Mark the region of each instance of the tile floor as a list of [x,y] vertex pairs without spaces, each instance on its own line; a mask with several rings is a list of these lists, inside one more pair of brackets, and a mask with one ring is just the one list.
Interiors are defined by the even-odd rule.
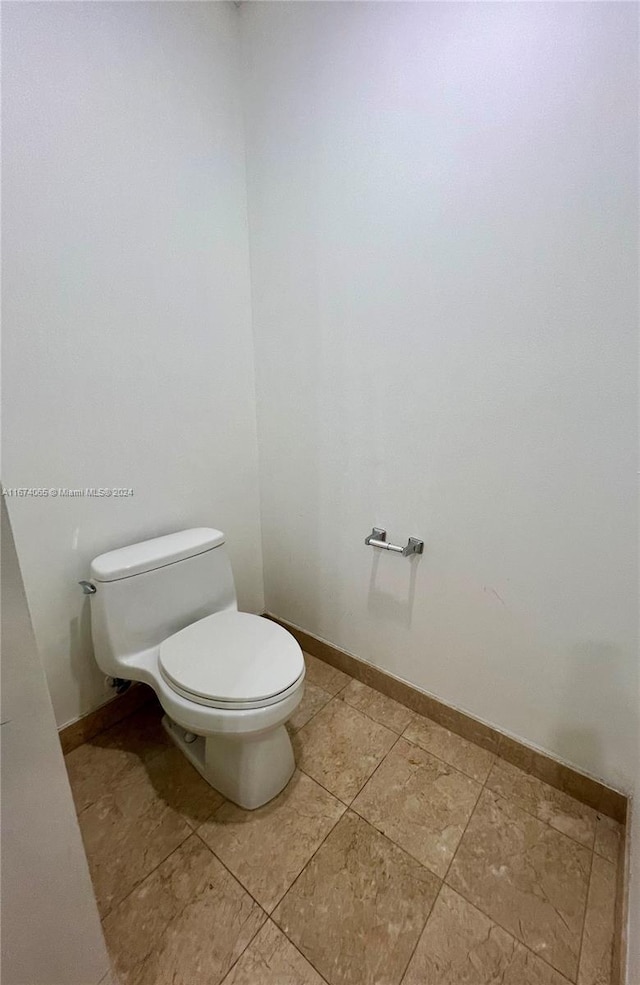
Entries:
[[619,825],[576,801],[320,661],[305,654],[308,675],[304,699],[289,724],[299,769],[281,796],[255,813],[243,811],[212,790],[169,742],[159,724],[160,712],[153,703],[69,754],[66,761],[108,946],[121,985],[499,985],[610,985]]

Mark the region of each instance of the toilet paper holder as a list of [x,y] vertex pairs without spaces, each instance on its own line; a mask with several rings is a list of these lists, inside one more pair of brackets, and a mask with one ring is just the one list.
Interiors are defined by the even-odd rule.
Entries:
[[424,545],[424,541],[411,537],[409,538],[406,546],[396,545],[390,543],[386,541],[387,533],[385,529],[374,527],[370,535],[365,538],[365,545],[370,546],[402,554],[405,557],[423,553]]

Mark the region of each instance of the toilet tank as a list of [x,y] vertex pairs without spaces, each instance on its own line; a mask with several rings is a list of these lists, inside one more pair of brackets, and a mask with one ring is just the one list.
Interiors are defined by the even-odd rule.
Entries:
[[237,608],[234,580],[226,550],[224,533],[211,528],[195,528],[167,535],[109,552],[94,559],[90,571],[96,590],[91,596],[92,635],[97,663],[106,674],[127,678],[127,663],[136,664],[136,656],[158,645],[169,636],[195,621],[219,611]]

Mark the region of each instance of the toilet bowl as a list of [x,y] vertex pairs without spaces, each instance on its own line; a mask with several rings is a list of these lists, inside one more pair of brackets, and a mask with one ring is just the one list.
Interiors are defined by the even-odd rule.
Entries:
[[224,546],[224,534],[208,527],[163,536],[101,555],[91,564],[91,620],[96,661],[103,671],[115,678],[145,682],[153,688],[165,713],[163,724],[168,734],[203,777],[224,796],[245,809],[255,809],[275,797],[286,785],[296,766],[285,723],[302,699],[305,673],[303,654],[296,640],[282,627],[262,617],[238,611],[232,572]]

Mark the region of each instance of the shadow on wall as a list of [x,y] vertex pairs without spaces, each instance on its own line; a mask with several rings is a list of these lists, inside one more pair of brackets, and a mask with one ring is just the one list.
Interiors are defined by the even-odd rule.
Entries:
[[415,598],[418,555],[403,560],[402,568],[397,568],[398,556],[394,554],[390,555],[373,547],[374,555],[371,565],[367,602],[368,617],[373,620],[388,621],[411,628]]
[[91,632],[90,602],[88,597],[84,597],[80,607],[79,614],[70,620],[69,629],[69,656],[72,676],[77,686],[78,704],[81,715],[87,710],[96,707],[96,688],[102,680],[104,693],[103,704],[114,696],[112,691],[104,682],[104,675],[97,665],[94,656]]
[[555,731],[555,741],[552,746],[563,759],[571,763],[590,763],[590,771],[598,776],[610,775],[611,765],[603,760],[603,737],[591,727],[585,725],[579,713],[580,709],[588,710],[593,704],[594,693],[598,696],[599,720],[611,722],[611,729],[615,730],[618,741],[616,749],[629,748],[636,738],[633,733],[634,710],[632,706],[634,694],[625,678],[624,669],[629,664],[621,648],[605,641],[590,641],[572,646],[567,657],[567,685],[558,706],[558,718],[563,725]]

